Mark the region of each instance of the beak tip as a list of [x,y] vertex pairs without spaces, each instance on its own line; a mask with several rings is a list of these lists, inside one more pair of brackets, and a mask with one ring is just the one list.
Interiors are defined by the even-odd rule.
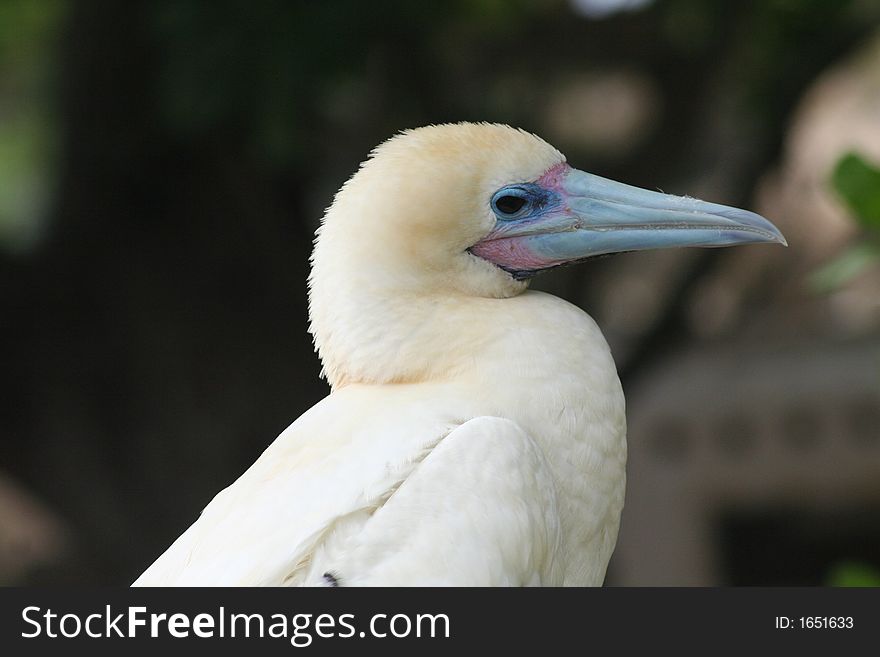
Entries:
[[767,223],[771,225],[773,229],[773,241],[780,245],[784,247],[788,247],[789,245],[786,238],[778,228],[774,225],[768,221]]

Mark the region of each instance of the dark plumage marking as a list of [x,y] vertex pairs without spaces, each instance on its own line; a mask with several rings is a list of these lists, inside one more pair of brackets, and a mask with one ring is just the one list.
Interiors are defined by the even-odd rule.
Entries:
[[340,579],[335,573],[331,572],[325,572],[322,577],[325,581],[326,585],[330,587],[340,587]]

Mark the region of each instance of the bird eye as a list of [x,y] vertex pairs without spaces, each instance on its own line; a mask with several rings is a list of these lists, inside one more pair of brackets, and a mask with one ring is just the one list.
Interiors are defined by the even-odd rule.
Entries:
[[526,201],[525,199],[519,197],[507,195],[508,196],[503,196],[497,199],[495,203],[497,209],[504,214],[514,214],[520,210],[525,205]]
[[519,195],[508,189],[500,192],[493,198],[492,203],[493,208],[496,213],[502,216],[511,217],[519,213],[528,204],[528,199],[523,195]]
[[543,209],[546,204],[545,191],[534,183],[521,183],[506,186],[497,190],[491,198],[490,206],[497,219],[503,221],[509,221],[528,218],[535,212]]

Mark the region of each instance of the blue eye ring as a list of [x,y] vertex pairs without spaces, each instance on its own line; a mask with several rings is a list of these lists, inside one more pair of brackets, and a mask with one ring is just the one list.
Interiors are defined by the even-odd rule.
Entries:
[[506,220],[518,218],[528,213],[531,207],[533,199],[529,190],[516,186],[501,188],[493,196],[490,203],[492,210],[499,219]]

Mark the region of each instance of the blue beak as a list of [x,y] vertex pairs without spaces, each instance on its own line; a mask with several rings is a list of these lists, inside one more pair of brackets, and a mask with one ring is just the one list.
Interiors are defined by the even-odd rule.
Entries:
[[539,195],[533,203],[534,210],[510,221],[499,215],[495,230],[470,250],[511,272],[516,278],[527,278],[544,269],[612,253],[676,247],[722,247],[752,243],[788,244],[780,231],[770,222],[756,213],[722,205],[647,190],[620,183],[565,166],[555,175],[531,184],[518,186],[517,193]]

